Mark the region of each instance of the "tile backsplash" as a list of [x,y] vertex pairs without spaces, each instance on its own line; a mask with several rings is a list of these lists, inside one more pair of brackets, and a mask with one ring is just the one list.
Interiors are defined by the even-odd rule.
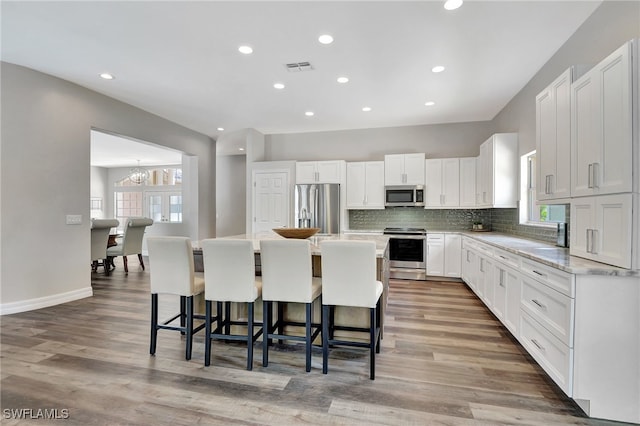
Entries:
[[[349,210],[349,230],[381,230],[387,227],[423,227],[430,231],[470,231],[474,222],[480,222],[486,227],[490,227],[494,231],[547,242],[554,244],[556,240],[556,228],[549,228],[519,224],[518,209],[449,209],[437,210],[407,207],[409,208],[390,208],[382,210]],[[567,224],[569,216],[569,205],[566,209]]]

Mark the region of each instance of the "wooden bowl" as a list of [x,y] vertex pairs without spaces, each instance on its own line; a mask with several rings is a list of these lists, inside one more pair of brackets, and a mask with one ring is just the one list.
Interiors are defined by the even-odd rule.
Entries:
[[310,237],[317,233],[321,228],[273,228],[273,231],[285,238],[305,239]]

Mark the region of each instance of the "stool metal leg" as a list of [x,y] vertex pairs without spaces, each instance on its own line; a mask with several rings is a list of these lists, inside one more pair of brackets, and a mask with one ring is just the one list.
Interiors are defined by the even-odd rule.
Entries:
[[376,312],[376,308],[370,308],[370,379],[373,380],[375,379],[375,355],[376,349],[375,351],[376,345],[376,321],[377,317]]
[[157,329],[158,321],[158,295],[158,293],[151,294],[151,325],[150,348],[150,354],[154,355],[156,351],[157,336],[158,328]]
[[263,301],[263,363],[263,367],[268,367],[268,356],[269,336],[271,332],[271,301]]
[[185,357],[188,361],[191,359],[193,338],[193,313],[194,309],[193,304],[193,295],[186,298],[187,317],[186,320],[187,325],[186,328],[186,348]]
[[322,337],[323,367],[323,374],[327,374],[328,370],[328,361],[329,343],[328,344],[329,337],[329,316],[330,306],[326,305],[322,305],[323,318],[322,325]]
[[212,329],[211,331],[212,311],[212,302],[206,299],[205,304],[205,355],[204,366],[210,366],[211,348],[211,335]]
[[306,348],[306,372],[310,372],[311,368],[312,343],[311,338],[311,333],[312,311],[312,303],[306,303],[306,322],[305,327],[306,331],[305,335],[306,339],[305,338]]
[[247,334],[247,370],[251,371],[253,364],[253,339],[254,317],[254,303],[248,303]]

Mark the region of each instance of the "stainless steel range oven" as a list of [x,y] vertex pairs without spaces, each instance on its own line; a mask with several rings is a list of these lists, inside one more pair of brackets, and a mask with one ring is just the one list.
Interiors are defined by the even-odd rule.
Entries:
[[418,280],[426,280],[426,229],[416,228],[385,228],[383,233],[390,236],[389,241],[390,273],[390,278]]

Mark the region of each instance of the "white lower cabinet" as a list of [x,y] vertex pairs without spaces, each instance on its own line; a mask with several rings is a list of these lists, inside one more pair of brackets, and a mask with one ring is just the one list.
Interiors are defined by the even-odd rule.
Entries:
[[521,285],[522,281],[521,274],[516,270],[496,260],[493,275],[494,282],[493,295],[493,312],[500,321],[504,324],[514,337],[519,338],[520,320],[520,305]]
[[426,274],[429,276],[444,276],[445,252],[445,247],[444,234],[440,233],[436,234],[432,234],[428,233],[426,237],[427,253],[427,259]]
[[[634,423],[640,423],[640,322],[640,276],[590,275],[572,274],[528,258],[505,251],[465,236],[462,240],[462,278],[545,371],[553,381],[591,417]],[[491,264],[492,274],[486,273]]]
[[522,312],[521,319],[520,342],[530,354],[564,392],[570,396],[572,395],[573,379],[572,374],[573,354],[573,350],[563,343],[525,312]]
[[427,260],[426,275],[442,277],[457,278],[461,278],[462,255],[461,236],[458,234],[428,233],[426,237],[427,253]]
[[461,274],[461,259],[462,255],[461,248],[461,236],[458,234],[445,234],[445,240],[444,275],[445,277],[456,278],[460,278]]

